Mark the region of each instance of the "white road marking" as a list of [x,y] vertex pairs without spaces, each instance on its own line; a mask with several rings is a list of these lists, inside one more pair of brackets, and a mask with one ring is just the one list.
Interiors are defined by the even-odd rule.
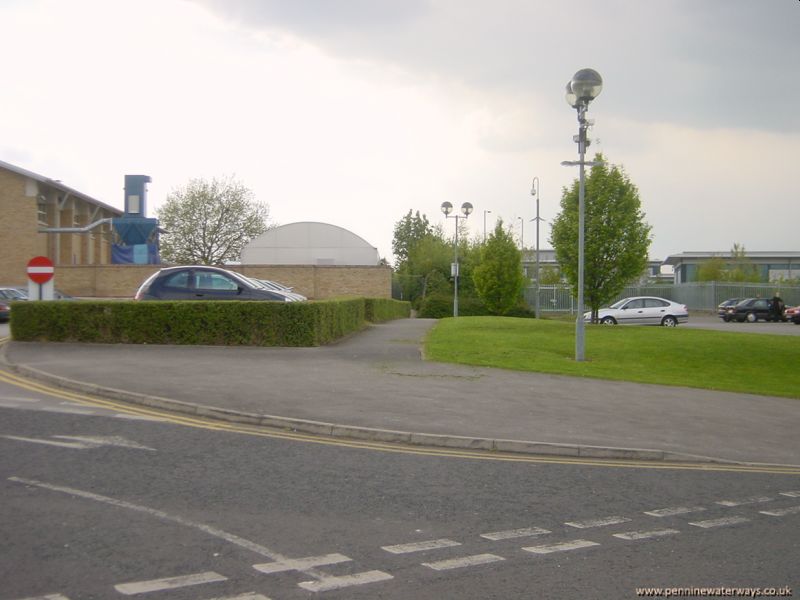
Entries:
[[462,545],[460,543],[447,539],[439,539],[419,542],[380,547],[386,551],[395,554],[403,554],[456,546]]
[[789,497],[800,497],[800,491],[791,491],[787,492],[782,492],[779,494]]
[[[13,440],[74,449],[93,449],[105,446],[113,446],[152,451],[156,450],[117,436],[51,436],[56,439],[43,439],[4,435],[2,437]],[[57,441],[59,440],[69,440],[67,441]]]
[[494,541],[509,539],[542,535],[552,533],[548,530],[536,527],[526,528],[502,531],[483,534],[480,534],[480,537]]
[[428,563],[423,563],[421,565],[440,571],[468,567],[492,563],[506,560],[502,557],[491,554],[482,554]]
[[565,524],[572,527],[582,529],[607,526],[632,521],[628,518],[619,516],[611,516],[609,517],[571,522],[566,522]]
[[210,599],[208,600],[270,600],[270,598],[254,592],[249,592],[247,593],[241,594],[234,596],[219,597]]
[[671,535],[678,534],[681,532],[674,529],[661,529],[663,530],[645,531],[636,531],[614,534],[613,537],[626,540],[634,540],[649,539]]
[[326,577],[318,581],[301,582],[297,585],[302,588],[314,592],[322,592],[383,581],[393,579],[392,575],[378,570],[374,570],[355,574],[337,577]]
[[523,547],[522,550],[537,554],[547,554],[557,552],[568,551],[600,545],[601,544],[587,540],[574,540],[576,541],[553,544],[535,546],[527,547]]
[[649,511],[645,511],[644,514],[656,517],[665,517],[704,511],[707,509],[698,505],[693,507],[671,507]]
[[690,522],[689,524],[697,527],[706,528],[711,528],[727,526],[748,522],[751,520],[740,516],[736,516],[734,517],[729,517],[710,520],[695,522]]
[[75,449],[87,449],[91,447],[81,443],[73,442],[62,442],[51,440],[47,440],[17,436],[2,435],[3,438],[18,441],[48,445],[59,447]]
[[120,584],[113,586],[117,591],[125,595],[134,595],[204,584],[225,581],[229,578],[214,572],[205,572],[202,573],[145,581]]
[[750,504],[761,503],[768,502],[773,500],[773,498],[765,496],[756,496],[735,500],[727,500],[717,501],[716,504],[728,507],[733,507]]
[[268,574],[295,570],[302,571],[312,567],[325,566],[351,561],[352,559],[341,554],[330,554],[322,556],[309,557],[294,559],[287,559],[283,561],[252,565],[255,570]]
[[[16,402],[23,403],[36,403],[40,402],[40,399],[33,398],[19,397],[11,397],[7,396],[2,398],[2,401]],[[47,596],[42,597],[47,599]]]
[[762,514],[773,516],[783,516],[791,514],[796,514],[800,513],[800,506],[791,507],[782,509],[777,509],[766,511],[758,511]]
[[51,594],[49,595],[40,596],[32,597],[28,597],[19,600],[70,600],[69,598],[60,594]]
[[[277,562],[289,560],[287,557],[269,548],[219,529],[158,510],[105,496],[72,488],[44,483],[39,481],[12,476],[7,480],[19,483],[63,493],[146,514],[160,519],[196,529],[206,534],[223,540]],[[304,574],[320,580],[329,577],[312,568],[300,570]]]

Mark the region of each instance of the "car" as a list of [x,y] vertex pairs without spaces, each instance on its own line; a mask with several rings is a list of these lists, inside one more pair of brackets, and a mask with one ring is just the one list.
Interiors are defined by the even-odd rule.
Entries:
[[10,320],[10,314],[11,308],[9,302],[4,300],[0,300],[0,322],[6,322]]
[[303,295],[293,291],[293,288],[284,285],[275,281],[260,279],[253,279],[257,282],[272,290],[282,292],[288,295],[297,301],[304,301],[308,298]]
[[[669,327],[674,327],[681,323],[688,322],[689,314],[686,306],[663,298],[647,296],[625,298],[616,302],[609,307],[600,309],[598,313],[599,323],[606,325],[627,324],[658,325]],[[586,312],[584,316],[584,321],[591,321],[591,312]]]
[[765,298],[748,298],[727,309],[728,321],[745,322],[757,322],[758,320],[773,321],[785,321],[783,314],[776,316],[772,311],[772,300]]
[[287,302],[291,301],[286,295],[257,285],[247,277],[235,272],[218,267],[197,265],[195,266],[177,266],[164,268],[149,276],[139,287],[134,297],[135,300],[254,300]]
[[729,322],[731,318],[728,313],[728,309],[733,307],[745,298],[732,298],[724,301],[718,305],[718,316],[723,319],[724,322]]
[[784,312],[784,318],[788,321],[790,321],[796,324],[800,325],[800,306],[795,306],[786,308]]
[[[53,299],[58,300],[73,300],[73,297],[59,290],[54,288],[53,291]],[[28,288],[24,287],[17,286],[13,288],[18,291],[25,298],[19,298],[25,300],[29,299]]]
[[23,293],[14,287],[0,287],[0,301],[8,301],[27,300],[28,298],[27,293]]

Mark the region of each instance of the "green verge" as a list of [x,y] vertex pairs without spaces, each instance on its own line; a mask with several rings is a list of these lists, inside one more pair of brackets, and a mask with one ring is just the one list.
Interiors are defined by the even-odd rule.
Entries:
[[460,317],[441,320],[431,331],[426,340],[426,357],[431,360],[515,370],[718,390],[795,398],[800,398],[800,372],[796,367],[800,352],[800,344],[795,336],[769,335],[713,331],[683,328],[586,326],[586,361],[574,361],[574,324],[556,321],[495,317]]

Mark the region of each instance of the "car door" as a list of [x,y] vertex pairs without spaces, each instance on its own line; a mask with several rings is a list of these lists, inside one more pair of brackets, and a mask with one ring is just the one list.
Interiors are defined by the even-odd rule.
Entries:
[[644,301],[644,322],[647,324],[660,324],[664,316],[666,316],[669,305],[668,303],[656,298],[646,298]]
[[641,323],[644,318],[644,303],[643,299],[632,299],[620,308],[618,320],[618,324],[634,324]]
[[194,299],[199,300],[234,300],[251,299],[250,290],[245,288],[239,281],[223,273],[198,269],[193,272],[192,282],[193,286],[192,294]]

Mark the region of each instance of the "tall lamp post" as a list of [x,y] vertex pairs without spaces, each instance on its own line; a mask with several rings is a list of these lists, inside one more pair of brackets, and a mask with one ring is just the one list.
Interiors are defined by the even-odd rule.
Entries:
[[524,221],[523,217],[517,217],[520,221],[521,225],[520,247],[520,248],[524,253]]
[[483,238],[484,244],[486,241],[486,217],[487,213],[490,214],[493,212],[490,210],[484,210],[483,213]]
[[535,196],[536,200],[536,215],[535,219],[532,219],[536,224],[535,273],[536,286],[535,307],[535,318],[539,319],[540,305],[539,295],[540,283],[540,269],[539,238],[539,226],[541,219],[539,215],[539,182],[538,177],[534,177],[532,184],[531,195]]
[[451,217],[450,213],[453,211],[453,205],[446,201],[441,204],[441,209],[447,218],[455,218],[455,224],[454,261],[451,267],[451,273],[454,278],[454,293],[453,316],[458,317],[458,280],[459,274],[458,251],[458,239],[459,219],[466,219],[473,211],[473,205],[468,202],[462,203],[461,210],[463,216],[456,214]]
[[566,86],[566,100],[569,105],[576,109],[579,126],[579,133],[573,139],[578,145],[579,159],[577,163],[570,161],[561,164],[579,167],[578,238],[578,290],[575,351],[575,361],[585,361],[585,329],[583,313],[584,309],[584,207],[585,185],[585,165],[595,163],[586,163],[585,158],[586,148],[589,144],[587,137],[587,130],[593,123],[586,118],[586,112],[591,101],[599,95],[602,89],[602,78],[598,72],[592,69],[583,69],[575,73]]

